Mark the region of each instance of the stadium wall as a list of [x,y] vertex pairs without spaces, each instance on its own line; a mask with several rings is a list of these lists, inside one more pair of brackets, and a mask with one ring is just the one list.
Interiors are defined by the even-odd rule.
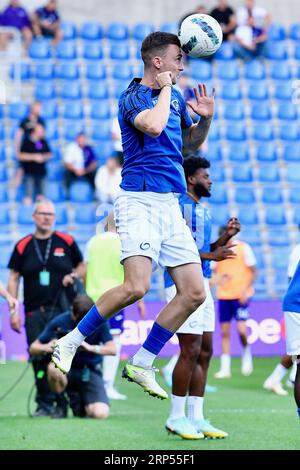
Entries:
[[[87,0],[83,2],[79,0],[59,0],[58,2],[61,15],[64,20],[69,20],[79,24],[87,20],[98,21],[104,25],[113,21],[120,21],[125,22],[131,25],[138,22],[152,22],[157,26],[164,22],[174,22],[181,18],[184,14],[194,10],[195,6],[202,4],[206,5],[208,10],[216,5],[216,0],[186,0],[183,2],[179,0]],[[292,23],[296,22],[300,22],[300,17],[299,0],[257,0],[257,5],[263,6],[271,13],[274,22],[278,22],[287,26]],[[44,4],[46,0],[23,0],[22,5],[30,11]],[[229,0],[229,4],[235,8],[244,3],[243,0]],[[7,4],[7,0],[0,0],[0,9],[4,8]]]

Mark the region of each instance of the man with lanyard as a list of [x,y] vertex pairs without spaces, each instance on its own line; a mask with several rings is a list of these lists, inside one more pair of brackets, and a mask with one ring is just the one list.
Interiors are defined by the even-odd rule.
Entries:
[[[8,265],[10,272],[8,283],[8,291],[13,297],[17,297],[20,280],[23,276],[24,287],[25,325],[28,347],[35,340],[51,319],[66,310],[66,305],[61,305],[63,290],[73,285],[75,278],[83,278],[84,272],[83,257],[75,241],[70,235],[58,232],[53,230],[55,218],[55,208],[52,202],[47,200],[41,200],[34,206],[33,218],[35,225],[35,232],[23,238],[16,244]],[[45,416],[53,413],[53,406],[54,396],[50,391],[45,374],[47,363],[43,357],[37,357],[32,360],[37,390],[36,400],[37,404],[36,416]],[[21,327],[21,319],[18,312],[12,311],[11,320],[11,328],[20,333]],[[56,413],[60,414],[65,405],[62,400],[62,404],[58,404]]]

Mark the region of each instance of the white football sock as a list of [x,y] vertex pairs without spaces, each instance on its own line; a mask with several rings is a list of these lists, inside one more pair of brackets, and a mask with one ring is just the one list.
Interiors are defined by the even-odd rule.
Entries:
[[171,397],[171,411],[170,418],[175,419],[180,418],[185,416],[185,409],[186,397],[177,396],[172,394]]
[[246,345],[243,349],[242,355],[242,359],[245,360],[250,360],[252,359],[251,350],[249,345]]
[[228,354],[222,354],[220,358],[220,369],[221,371],[226,373],[230,373],[231,369],[231,356]]
[[192,396],[188,396],[188,402],[187,400],[188,406],[188,418],[192,421],[198,421],[204,419],[203,411],[204,397]]
[[82,334],[77,327],[74,330],[69,333],[64,337],[62,338],[69,344],[71,344],[77,347],[78,348],[84,340],[85,338],[84,334],[83,336]]
[[297,371],[297,364],[298,363],[294,362],[293,363],[290,374],[289,375],[289,379],[291,382],[295,382],[296,375]]
[[133,357],[132,360],[132,364],[137,366],[146,367],[152,367],[154,361],[156,357],[156,355],[152,353],[145,349],[146,348],[141,347]]
[[277,383],[281,382],[283,378],[286,374],[288,371],[289,370],[282,365],[283,364],[278,364],[275,368],[271,374],[268,378],[271,382]]
[[103,357],[103,378],[105,386],[106,389],[110,389],[114,387],[115,378],[117,373],[119,364],[120,362],[120,358],[121,344],[120,335],[113,335],[113,339],[116,347],[117,352],[115,356],[108,356],[108,355]]
[[172,356],[168,363],[163,367],[164,371],[168,372],[168,373],[172,374],[178,359],[178,355],[173,355],[175,356]]

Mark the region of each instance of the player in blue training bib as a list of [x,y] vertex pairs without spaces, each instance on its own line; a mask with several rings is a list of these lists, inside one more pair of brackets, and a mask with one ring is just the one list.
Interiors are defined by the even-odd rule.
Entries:
[[124,265],[125,278],[124,284],[105,293],[73,332],[60,340],[53,354],[53,362],[65,372],[69,369],[75,349],[97,326],[123,308],[143,297],[149,289],[152,270],[157,264],[167,266],[177,288],[176,298],[161,311],[145,342],[123,370],[123,377],[138,384],[150,395],[163,399],[169,395],[156,383],[153,365],[156,356],[178,328],[205,299],[205,292],[197,247],[181,213],[176,193],[185,193],[186,187],[182,163],[182,147],[195,152],[206,138],[214,111],[214,92],[210,97],[204,84],[194,89],[195,99],[187,103],[200,120],[193,124],[184,101],[179,92],[173,88],[183,68],[182,53],[178,36],[169,33],[155,32],[147,36],[142,43],[141,53],[144,64],[144,74],[142,79],[134,79],[121,96],[119,103],[119,117],[124,155],[121,189],[115,203],[115,220],[121,243],[121,261]]

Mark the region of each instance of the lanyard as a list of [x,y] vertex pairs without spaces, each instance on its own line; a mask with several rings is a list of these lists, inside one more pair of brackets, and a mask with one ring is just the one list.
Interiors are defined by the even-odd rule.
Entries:
[[38,243],[35,237],[33,235],[33,241],[35,250],[39,260],[41,263],[43,267],[43,270],[45,270],[49,258],[52,242],[52,236],[48,239],[45,253],[44,260]]

